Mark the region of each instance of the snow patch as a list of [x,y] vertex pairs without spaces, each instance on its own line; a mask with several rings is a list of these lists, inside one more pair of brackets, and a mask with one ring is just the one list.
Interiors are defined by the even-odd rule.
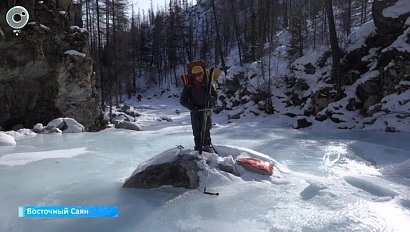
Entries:
[[75,50],[68,50],[63,53],[67,55],[79,56],[84,58],[85,56],[86,58],[86,54],[85,53],[81,53]]
[[359,48],[364,47],[367,45],[365,43],[367,38],[376,33],[376,28],[372,19],[364,24],[355,31],[350,34],[348,38],[348,44],[346,50],[349,53]]
[[[409,27],[399,36],[398,36],[396,40],[388,47],[382,50],[382,52],[386,52],[395,49],[401,52],[405,52],[409,53],[410,51],[409,37],[408,37],[410,33],[410,27]],[[409,20],[410,22],[410,16],[406,22],[406,25]],[[410,6],[410,3],[409,4]]]

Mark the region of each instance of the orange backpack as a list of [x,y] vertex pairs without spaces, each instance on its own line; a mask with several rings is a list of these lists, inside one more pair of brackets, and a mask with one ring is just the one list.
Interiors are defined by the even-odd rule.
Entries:
[[180,78],[184,86],[188,86],[191,84],[190,82],[192,78],[192,68],[195,66],[200,66],[202,67],[204,71],[205,77],[206,79],[206,69],[207,65],[204,61],[200,60],[196,61],[194,61],[187,64],[187,68],[188,72],[189,73],[181,75]]

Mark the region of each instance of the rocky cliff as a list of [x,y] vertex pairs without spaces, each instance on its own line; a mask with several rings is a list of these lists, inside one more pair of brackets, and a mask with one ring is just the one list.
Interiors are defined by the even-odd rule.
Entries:
[[386,1],[374,1],[372,8],[373,20],[366,23],[360,28],[349,36],[349,40],[344,49],[345,55],[343,59],[343,91],[342,96],[338,96],[330,79],[330,51],[323,52],[317,59],[299,59],[291,65],[292,75],[288,78],[288,83],[291,87],[288,95],[291,103],[299,105],[304,115],[309,116],[314,116],[316,120],[321,121],[330,120],[338,124],[340,128],[371,128],[378,123],[377,129],[384,124],[387,131],[395,131],[395,125],[406,124],[410,121],[410,4],[406,0],[390,0]]
[[42,1],[20,0],[16,4],[25,7],[30,13],[30,22],[23,28],[18,36],[14,35],[12,30],[4,20],[7,8],[7,2],[2,2],[0,8],[0,26],[4,35],[0,37],[0,125],[6,130],[10,129],[16,124],[22,124],[27,128],[31,128],[37,123],[46,124],[54,118],[63,117],[72,117],[85,126],[86,130],[99,130],[102,125],[102,116],[96,93],[90,53],[88,46],[88,32],[84,29],[74,26],[70,22],[75,21],[68,15],[74,8],[71,0],[60,1],[52,0]]

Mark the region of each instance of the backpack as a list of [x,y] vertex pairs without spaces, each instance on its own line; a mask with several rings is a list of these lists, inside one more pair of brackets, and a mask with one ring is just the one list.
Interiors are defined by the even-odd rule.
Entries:
[[200,66],[203,68],[205,77],[206,79],[206,69],[207,65],[204,61],[200,60],[198,61],[194,61],[187,64],[187,70],[188,70],[187,74],[184,74],[180,76],[181,80],[185,87],[186,86],[190,86],[192,83],[192,68],[196,66]]
[[192,83],[192,68],[195,66],[200,66],[203,68],[204,72],[205,77],[204,75],[205,80],[207,80],[209,75],[212,79],[212,83],[214,83],[220,75],[221,71],[219,68],[212,68],[209,73],[207,72],[206,71],[207,63],[201,60],[197,60],[199,61],[194,61],[187,64],[187,70],[188,70],[187,74],[184,74],[180,77],[182,82],[184,86],[190,87]]

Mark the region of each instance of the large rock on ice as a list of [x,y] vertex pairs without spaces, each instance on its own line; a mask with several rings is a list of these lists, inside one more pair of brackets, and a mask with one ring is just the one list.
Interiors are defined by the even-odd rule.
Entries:
[[141,165],[135,170],[133,174],[123,185],[124,188],[153,188],[168,185],[176,187],[182,187],[192,189],[199,187],[199,177],[198,173],[201,169],[199,165],[200,158],[189,153],[189,150],[184,150],[175,148],[166,151],[151,159]]
[[[235,161],[239,158],[256,158],[274,164],[275,172],[275,177],[278,177],[279,171],[283,173],[284,168],[279,168],[278,163],[269,157],[261,153],[249,149],[231,146],[214,146],[219,154],[203,152],[203,155],[199,155],[198,152],[190,149],[176,148],[165,151],[160,154],[141,164],[126,181],[123,186],[125,188],[154,188],[164,186],[182,187],[190,189],[201,188],[210,183],[220,183],[235,176],[245,179],[254,180],[258,178],[270,178],[248,171]],[[209,173],[213,173],[213,177],[208,180]],[[213,178],[221,178],[216,180]]]
[[0,146],[15,146],[16,144],[16,143],[13,137],[4,133],[5,132],[0,132]]
[[70,118],[58,118],[51,121],[47,124],[46,130],[52,131],[53,130],[56,128],[60,129],[63,133],[77,133],[84,132],[85,130],[84,126],[79,123],[74,119]]

